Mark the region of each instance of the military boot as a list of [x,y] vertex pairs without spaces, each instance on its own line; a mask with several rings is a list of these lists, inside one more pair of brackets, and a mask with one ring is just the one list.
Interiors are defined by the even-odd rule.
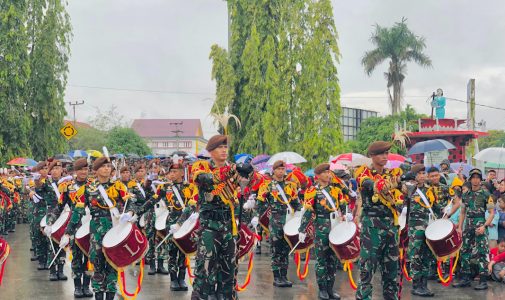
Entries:
[[334,282],[335,281],[330,281],[332,282],[328,282],[327,286],[327,290],[329,297],[329,299],[340,300],[341,298],[339,294],[333,290]]
[[473,290],[484,290],[488,289],[487,278],[487,276],[485,275],[480,275],[479,284],[473,288],[475,289]]
[[58,277],[57,273],[56,266],[53,264],[50,268],[49,280],[52,281],[58,281]]
[[281,279],[280,273],[277,269],[277,271],[273,271],[274,277],[273,285],[277,287],[286,287],[284,282]]
[[435,294],[428,288],[428,279],[427,277],[423,277],[422,280],[422,288],[426,296],[424,297],[434,297]]
[[148,275],[155,275],[156,273],[156,263],[154,259],[151,259],[149,264],[150,268],[148,272]]
[[286,269],[282,269],[281,272],[281,281],[284,283],[285,287],[292,287],[292,285],[293,283],[287,279],[287,271]]
[[173,291],[180,291],[180,287],[177,274],[175,273],[177,272],[170,272],[171,281],[170,286],[170,290]]
[[83,281],[82,288],[84,297],[93,297],[93,293],[90,289],[90,283],[91,277],[86,275],[83,276]]
[[467,287],[471,286],[471,281],[468,275],[467,274],[463,274],[461,278],[458,282],[452,284],[453,287],[458,288]]
[[327,291],[327,286],[320,284],[319,287],[318,298],[322,300],[328,300],[330,299],[329,295]]
[[188,287],[185,281],[186,271],[186,269],[182,268],[179,269],[178,277],[178,281],[180,289],[180,291],[188,291]]
[[104,300],[104,293],[102,292],[99,292],[95,293],[95,300]]
[[30,261],[37,261],[38,259],[38,257],[36,256],[34,251],[33,251],[31,256]]
[[81,278],[74,278],[74,297],[77,298],[81,298],[85,295],[83,295],[82,287]]
[[105,295],[105,300],[114,300],[116,293],[114,292],[106,292]]
[[57,267],[57,274],[58,280],[64,281],[68,280],[67,276],[63,273],[64,265],[65,264],[59,264]]
[[169,274],[168,270],[167,270],[164,268],[163,259],[158,259],[158,264],[157,268],[156,273],[167,275]]
[[38,259],[39,263],[37,269],[40,270],[45,270],[46,268],[46,266],[47,258],[42,256],[39,256]]

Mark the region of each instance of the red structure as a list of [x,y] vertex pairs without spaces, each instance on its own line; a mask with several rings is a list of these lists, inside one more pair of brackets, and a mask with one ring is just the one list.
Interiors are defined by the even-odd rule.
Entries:
[[[448,159],[452,162],[466,162],[466,148],[473,139],[488,135],[486,132],[477,131],[458,128],[466,122],[466,120],[450,119],[419,119],[419,131],[410,133],[408,135],[410,139],[407,145],[407,149],[419,142],[436,139],[443,139],[453,144],[457,148],[449,150],[449,155]],[[424,154],[411,155],[412,160],[420,163],[424,163]]]

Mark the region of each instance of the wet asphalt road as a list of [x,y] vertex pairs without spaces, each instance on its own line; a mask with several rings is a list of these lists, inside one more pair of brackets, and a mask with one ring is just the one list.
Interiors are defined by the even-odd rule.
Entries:
[[[29,249],[30,243],[27,224],[17,225],[16,232],[9,234],[7,238],[12,250],[7,262],[3,283],[0,287],[0,299],[35,299],[39,300],[50,299],[73,299],[73,283],[70,279],[65,282],[48,282],[48,271],[38,271],[36,262],[31,262]],[[270,268],[269,250],[264,243],[263,254],[255,257],[251,282],[246,291],[239,293],[240,299],[317,299],[317,288],[314,271],[314,261],[310,262],[309,276],[301,282],[296,276],[296,267],[292,258],[290,261],[289,279],[294,282],[293,288],[273,288],[272,283],[273,278]],[[431,280],[429,285],[436,294],[435,299],[505,299],[505,285],[491,282],[489,290],[478,292],[471,288],[457,289],[450,287],[445,287]],[[138,299],[190,299],[191,289],[187,292],[171,292],[169,288],[170,280],[169,276],[159,274],[152,276],[147,275],[147,266],[146,268],[142,289]],[[354,299],[354,291],[350,288],[347,276],[344,272],[338,271],[335,287],[343,299]],[[380,284],[380,277],[378,273],[374,279],[374,299],[382,299]],[[411,283],[404,283],[402,299],[422,299],[422,298],[410,296]],[[134,271],[129,269],[127,279],[129,291],[133,291],[135,279],[132,275]],[[239,282],[244,281],[247,265],[247,261],[240,263]],[[67,261],[66,268],[66,275],[70,277],[70,266]]]

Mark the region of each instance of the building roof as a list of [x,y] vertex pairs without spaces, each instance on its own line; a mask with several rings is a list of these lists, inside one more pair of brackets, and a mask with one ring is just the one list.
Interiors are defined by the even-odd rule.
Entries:
[[[143,138],[166,137],[173,137],[177,134],[173,131],[180,130],[179,135],[181,137],[203,137],[201,126],[201,121],[198,119],[135,119],[132,124],[132,129]],[[183,123],[179,125],[172,124],[170,123]]]

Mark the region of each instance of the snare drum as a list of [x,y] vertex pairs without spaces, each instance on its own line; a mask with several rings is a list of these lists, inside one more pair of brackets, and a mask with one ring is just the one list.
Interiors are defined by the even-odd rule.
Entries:
[[147,253],[149,247],[147,239],[141,232],[136,225],[129,222],[118,225],[110,229],[105,235],[102,242],[102,250],[107,260],[112,267],[117,270],[136,263],[138,261]]
[[335,253],[341,262],[345,262],[349,261],[352,262],[358,259],[360,254],[360,249],[359,230],[357,226],[354,222],[343,222],[335,226],[330,232],[329,237],[329,242],[332,249]]
[[52,240],[59,244],[61,238],[65,233],[66,228],[71,218],[71,211],[63,211],[56,221],[54,223],[51,228],[51,236]]
[[238,244],[238,248],[237,255],[239,260],[243,257],[248,254],[252,251],[254,246],[256,243],[256,237],[254,233],[249,229],[247,225],[241,223],[240,227]]
[[90,221],[86,221],[88,222],[82,222],[82,224],[78,230],[76,231],[75,238],[75,242],[76,244],[86,256],[89,256],[90,242]]
[[186,255],[192,255],[196,252],[197,248],[196,237],[197,231],[199,227],[199,213],[193,213],[192,215],[196,215],[197,217],[193,222],[191,217],[183,223],[179,229],[173,235],[172,240],[181,251]]
[[157,231],[157,235],[163,239],[167,234],[166,227],[166,225],[167,219],[169,215],[169,211],[167,210],[160,212],[160,214],[158,215],[156,215],[155,228]]
[[462,245],[462,240],[456,230],[456,226],[450,220],[446,219],[439,219],[429,224],[425,231],[426,241],[431,250],[438,260],[444,260],[448,257],[453,257],[458,252]]
[[[284,237],[291,249],[299,242],[299,228],[301,223],[302,216],[298,211],[291,219],[287,221],[283,228],[284,233]],[[310,249],[313,245],[314,238],[315,234],[312,219],[306,229],[306,238],[304,242],[299,244],[296,248],[295,252],[303,253]]]

